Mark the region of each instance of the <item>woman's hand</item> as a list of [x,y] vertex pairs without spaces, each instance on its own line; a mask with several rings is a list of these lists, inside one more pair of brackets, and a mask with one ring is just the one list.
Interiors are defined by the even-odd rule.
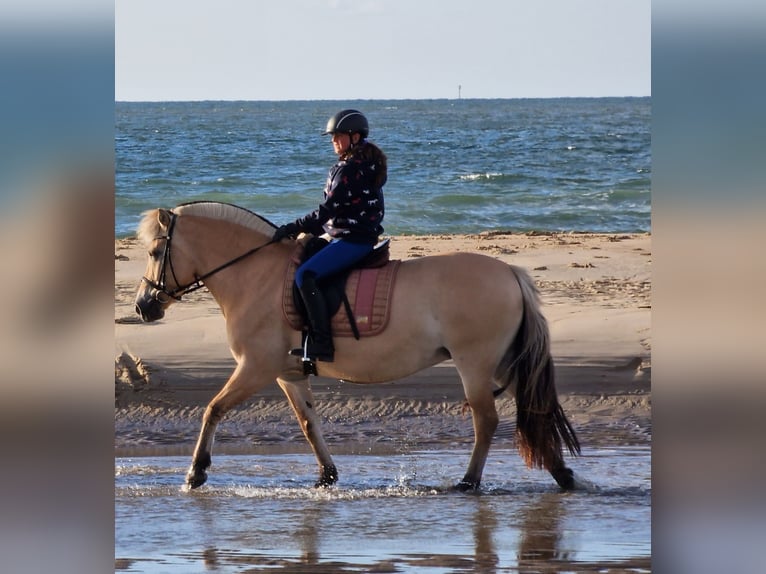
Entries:
[[300,229],[296,223],[288,223],[277,228],[272,238],[272,240],[276,242],[280,241],[285,238],[289,238],[293,239],[300,233]]

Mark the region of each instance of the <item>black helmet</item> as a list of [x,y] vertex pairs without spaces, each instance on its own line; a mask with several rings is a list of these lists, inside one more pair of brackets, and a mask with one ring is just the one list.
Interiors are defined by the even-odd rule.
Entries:
[[346,133],[360,133],[362,138],[366,138],[369,133],[369,126],[366,117],[359,111],[352,109],[346,109],[337,113],[328,120],[326,128],[322,135],[332,134],[337,132]]

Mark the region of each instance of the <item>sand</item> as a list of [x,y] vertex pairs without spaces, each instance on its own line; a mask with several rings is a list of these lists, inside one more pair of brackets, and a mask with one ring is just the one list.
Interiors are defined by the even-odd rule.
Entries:
[[[651,441],[651,234],[529,233],[487,232],[475,235],[397,236],[391,239],[392,258],[407,259],[451,251],[483,253],[528,269],[542,292],[545,313],[550,326],[559,398],[586,448],[590,444],[620,444]],[[161,322],[142,325],[133,309],[136,290],[146,262],[146,252],[133,238],[115,240],[115,445],[117,454],[152,452],[191,452],[205,406],[229,376],[235,365],[225,341],[224,320],[210,294],[205,289],[184,297],[184,301],[171,307]],[[378,385],[355,385],[318,377],[311,381],[327,440],[336,451],[385,446],[393,436],[424,447],[472,442],[470,417],[463,412],[463,393],[454,367],[448,361],[401,380]],[[244,450],[287,444],[306,445],[292,413],[276,383],[227,414],[216,435],[216,450]],[[511,441],[515,406],[510,398],[497,400],[501,421],[495,441]]]

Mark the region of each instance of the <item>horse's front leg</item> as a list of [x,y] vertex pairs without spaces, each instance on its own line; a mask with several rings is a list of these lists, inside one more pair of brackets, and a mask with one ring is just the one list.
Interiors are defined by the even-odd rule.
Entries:
[[207,470],[211,464],[211,455],[215,432],[218,424],[226,413],[275,379],[257,373],[254,369],[248,368],[241,362],[222,389],[209,403],[204,414],[200,434],[193,455],[191,465],[186,475],[186,483],[191,488],[197,488],[207,481]]
[[277,381],[287,397],[295,413],[301,428],[317,459],[319,466],[319,478],[316,484],[317,488],[334,484],[338,478],[337,470],[323,436],[320,426],[319,418],[316,412],[314,401],[308,378],[304,377],[299,380],[289,380],[279,377]]

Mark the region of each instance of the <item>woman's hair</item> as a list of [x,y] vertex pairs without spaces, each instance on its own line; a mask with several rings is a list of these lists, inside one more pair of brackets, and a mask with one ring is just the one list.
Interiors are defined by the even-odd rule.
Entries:
[[375,185],[381,189],[387,180],[387,158],[384,152],[375,144],[367,140],[362,140],[361,142],[350,149],[343,155],[342,159],[346,160],[355,157],[367,161],[376,163],[376,174]]

